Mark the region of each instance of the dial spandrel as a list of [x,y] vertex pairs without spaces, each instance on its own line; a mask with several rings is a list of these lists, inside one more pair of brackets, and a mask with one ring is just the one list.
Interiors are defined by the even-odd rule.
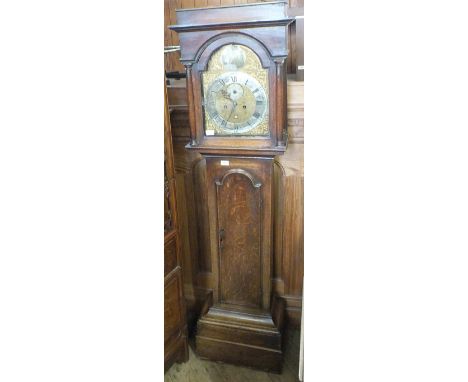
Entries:
[[269,135],[268,122],[268,77],[267,70],[262,67],[259,59],[253,51],[246,47],[241,45],[230,44],[223,47],[214,53],[209,62],[207,71],[202,74],[204,97],[203,101],[205,122],[205,130],[208,135],[238,135],[261,136]]

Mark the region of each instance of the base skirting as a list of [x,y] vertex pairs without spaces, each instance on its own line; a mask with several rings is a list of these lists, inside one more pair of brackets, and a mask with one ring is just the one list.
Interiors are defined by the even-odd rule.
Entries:
[[208,309],[198,321],[196,332],[196,352],[199,357],[211,360],[224,362],[256,368],[277,373],[281,372],[283,355],[282,348],[282,331],[284,311],[284,302],[276,297],[273,301],[271,313],[252,308],[248,308],[224,304],[215,304]]

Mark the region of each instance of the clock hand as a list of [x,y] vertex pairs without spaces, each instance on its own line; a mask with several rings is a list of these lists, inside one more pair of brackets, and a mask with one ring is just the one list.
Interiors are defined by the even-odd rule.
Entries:
[[233,108],[232,106],[231,112],[228,118],[227,117],[228,122],[231,117],[233,113],[237,106],[237,102],[233,101],[232,100],[233,104]]
[[224,90],[221,90],[221,95],[222,93],[223,97],[231,101],[234,101],[231,98],[230,94]]

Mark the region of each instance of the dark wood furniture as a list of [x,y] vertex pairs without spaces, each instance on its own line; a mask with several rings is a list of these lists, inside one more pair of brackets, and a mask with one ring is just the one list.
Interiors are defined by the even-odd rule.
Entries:
[[295,48],[295,59],[294,63],[295,67],[290,71],[296,73],[295,77],[296,81],[304,81],[304,7],[290,7],[288,11],[289,16],[295,17],[295,21],[292,25],[294,40],[292,40]]
[[[287,95],[288,148],[284,155],[277,156],[274,161],[274,186],[273,194],[274,204],[273,292],[282,297],[286,303],[286,325],[300,328],[304,266],[304,224],[303,220],[304,202],[303,182],[304,178],[304,82],[289,79]],[[185,149],[185,145],[190,141],[190,133],[185,80],[177,80],[168,85],[168,95],[171,111],[171,124],[173,139],[177,190],[178,220],[181,237],[181,254],[183,265],[184,292],[189,316],[189,331],[200,315],[200,311],[207,292],[214,289],[209,245],[208,222],[208,212],[206,208],[206,189],[205,185],[206,173],[206,160],[198,153]]]
[[182,362],[188,359],[187,331],[186,318],[186,310],[183,292],[182,274],[180,256],[180,244],[177,220],[177,214],[175,188],[175,175],[170,120],[167,102],[166,88],[165,90],[164,133],[164,355],[165,371],[169,369],[174,362]]
[[[253,3],[260,2],[260,0],[164,0],[164,32],[165,46],[177,46],[180,44],[178,34],[168,28],[169,25],[176,23],[176,9],[195,8],[201,8],[209,6],[222,6],[246,3]],[[303,35],[303,29],[301,33],[300,21],[297,20],[289,26],[289,53],[287,65],[287,70],[288,74],[297,74],[298,77],[304,74],[296,71],[298,66],[303,64],[303,60],[299,62],[299,58],[303,53],[303,37],[300,37],[301,42],[296,35],[298,33]],[[165,55],[165,68],[166,72],[171,73],[175,72],[182,73],[186,72],[183,66],[179,61],[180,57],[180,53],[176,51]],[[288,0],[288,14],[291,16],[303,15],[304,4],[304,0]],[[297,81],[300,78],[296,77]]]
[[165,382],[269,382],[299,382],[298,379],[300,344],[300,331],[297,329],[288,330],[285,333],[283,342],[284,356],[284,364],[281,376],[275,373],[256,370],[251,368],[239,367],[201,360],[189,347],[190,354],[189,361],[176,367],[172,367],[165,375]]
[[[200,356],[214,360],[240,364],[277,372],[281,371],[282,357],[281,334],[284,312],[284,301],[272,292],[274,231],[273,219],[274,165],[275,156],[285,153],[288,140],[286,117],[286,85],[287,31],[292,19],[286,15],[286,1],[227,7],[177,10],[177,25],[170,27],[179,33],[181,48],[181,62],[186,66],[188,107],[190,124],[190,141],[186,148],[200,155],[205,162],[205,192],[199,208],[206,208],[207,216],[206,231],[209,237],[210,267],[213,288],[207,296],[197,325],[196,350]],[[217,51],[232,44],[245,47],[254,52],[267,74],[268,110],[267,122],[268,133],[251,136],[239,134],[217,135],[207,128],[209,119],[205,109],[207,104],[202,81]],[[234,101],[229,118],[237,113],[237,105]],[[244,86],[242,92],[249,92]]]

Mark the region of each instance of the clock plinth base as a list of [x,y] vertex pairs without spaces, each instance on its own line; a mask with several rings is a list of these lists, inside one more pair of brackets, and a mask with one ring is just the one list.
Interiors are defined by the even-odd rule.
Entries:
[[275,302],[271,313],[256,309],[241,307],[225,304],[216,304],[210,308],[206,314],[200,318],[197,325],[196,344],[196,352],[199,357],[206,359],[250,367],[272,372],[280,373],[282,368],[282,336],[281,332],[284,313],[284,306],[281,301]]

